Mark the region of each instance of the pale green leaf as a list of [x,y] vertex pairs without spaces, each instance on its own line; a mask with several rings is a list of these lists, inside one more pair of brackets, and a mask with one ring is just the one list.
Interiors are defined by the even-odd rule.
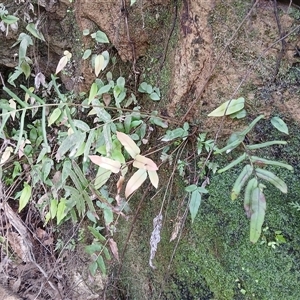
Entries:
[[190,185],[186,187],[185,186],[185,191],[190,193],[196,190],[197,190],[197,185],[193,184],[191,185]]
[[14,23],[18,21],[19,19],[20,18],[13,16],[15,15],[2,15],[1,18],[4,23],[9,24],[9,25]]
[[196,216],[198,212],[201,202],[201,193],[200,193],[196,190],[192,192],[191,195],[189,206],[189,208],[191,215],[192,223],[193,223]]
[[48,125],[49,127],[58,120],[61,115],[61,113],[62,113],[60,108],[56,107],[58,108],[55,108],[49,117],[48,121]]
[[237,178],[232,189],[231,194],[231,199],[234,200],[238,197],[244,185],[251,175],[253,171],[253,166],[252,166],[248,164],[247,165],[246,164]]
[[293,167],[292,166],[281,162],[270,160],[269,160],[255,156],[252,156],[250,157],[252,162],[257,164],[261,164],[272,165],[282,167],[287,169],[291,171],[293,171]]
[[39,31],[37,30],[36,25],[35,23],[29,23],[26,27],[27,30],[35,37],[43,41],[45,41],[43,34]]
[[21,212],[23,208],[27,205],[30,199],[32,190],[30,185],[29,184],[25,182],[24,185],[19,201],[19,212]]
[[247,156],[246,153],[242,154],[241,156],[234,160],[229,164],[225,167],[217,171],[219,172],[217,173],[221,173],[228,170],[229,169],[235,166],[241,162],[246,159]]
[[281,192],[286,193],[287,193],[287,186],[285,182],[278,177],[273,173],[267,170],[259,168],[256,168],[255,171],[258,177],[265,180],[269,182],[281,191]]
[[91,34],[92,38],[93,38],[99,43],[109,43],[109,41],[107,35],[103,32],[99,30],[95,33]]
[[136,3],[136,0],[130,0],[130,6],[131,6]]
[[245,100],[242,96],[241,98],[229,100],[224,103],[208,115],[209,116],[220,117],[226,115],[230,115],[239,111],[243,109],[244,107]]
[[277,117],[273,117],[271,120],[272,125],[281,132],[286,133],[284,134],[289,134],[288,128],[286,124],[281,118]]
[[83,53],[82,59],[87,60],[85,59],[89,58],[92,52],[90,49],[86,49],[88,50],[85,50],[84,55]]
[[246,148],[249,150],[254,150],[263,148],[268,147],[274,145],[285,145],[288,143],[285,141],[271,141],[267,142],[258,144],[250,145],[246,145]]

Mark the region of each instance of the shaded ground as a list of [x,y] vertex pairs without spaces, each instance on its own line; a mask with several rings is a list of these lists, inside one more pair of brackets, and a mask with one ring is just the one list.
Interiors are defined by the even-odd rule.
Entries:
[[[48,272],[55,265],[54,284],[61,284],[66,296],[75,299],[90,296],[120,299],[296,299],[299,292],[299,214],[289,203],[299,198],[298,134],[299,126],[299,56],[298,52],[300,13],[299,9],[280,4],[276,7],[271,1],[256,1],[254,7],[252,1],[186,1],[139,1],[125,14],[117,1],[93,3],[89,1],[76,1],[74,12],[78,33],[87,27],[91,30],[98,28],[106,32],[114,47],[109,49],[127,63],[121,63],[120,72],[126,70],[133,87],[137,80],[146,80],[161,87],[163,98],[157,109],[172,122],[187,120],[201,132],[208,132],[212,138],[221,126],[221,141],[232,132],[248,123],[261,112],[268,116],[279,115],[291,126],[291,134],[287,138],[279,135],[264,121],[251,137],[255,142],[273,139],[285,139],[290,143],[288,148],[277,147],[263,154],[289,163],[295,167],[295,174],[281,174],[289,186],[289,194],[284,197],[269,187],[267,195],[268,205],[264,233],[260,243],[252,246],[248,240],[249,223],[243,212],[242,203],[229,201],[230,188],[238,172],[234,170],[225,175],[211,176],[210,195],[204,199],[198,218],[192,226],[188,220],[183,227],[179,244],[169,242],[173,227],[184,215],[187,200],[184,192],[185,180],[189,181],[194,178],[195,147],[191,138],[182,155],[173,159],[176,166],[177,159],[188,161],[190,167],[186,168],[184,179],[173,175],[173,165],[160,169],[161,188],[157,195],[153,190],[146,195],[138,195],[131,204],[132,210],[129,221],[121,220],[118,226],[118,242],[120,253],[125,250],[120,264],[111,263],[111,275],[107,279],[107,287],[103,290],[102,277],[94,279],[80,271],[86,263],[79,246],[75,252],[71,246],[60,260],[53,256],[53,249],[43,242],[37,245],[35,249],[39,262],[47,261],[43,266]],[[88,90],[94,77],[88,64],[77,65],[76,59],[82,56],[81,42],[87,47],[92,43],[87,38],[75,44],[78,36],[74,35],[66,44],[50,48],[55,63],[63,49],[71,49],[75,57],[73,73],[62,79],[67,89],[73,89],[77,78],[83,75],[85,79],[79,88]],[[219,120],[206,118],[207,114],[225,100],[245,96],[248,115],[244,121],[226,121],[221,124]],[[162,235],[155,261],[157,269],[153,270],[148,266],[149,254],[149,240],[152,230],[152,220],[158,214],[163,199],[167,199],[163,208],[164,219]],[[18,278],[29,277],[22,287],[15,286],[15,290],[29,298],[28,285],[41,286],[44,282],[36,270],[16,268],[24,275],[18,274],[14,265],[8,272],[12,285]],[[64,241],[68,246],[69,240],[79,244],[77,230],[64,228]],[[272,249],[267,243],[275,241],[275,231],[281,231],[287,242]],[[49,7],[44,8],[64,20],[69,3],[63,0],[60,8],[66,11],[59,14],[60,9],[51,12]],[[229,162],[233,156],[213,159],[221,166]],[[51,287],[47,286],[41,299],[51,299]],[[144,110],[153,111],[153,104],[144,102]],[[54,72],[56,63],[48,67]],[[151,137],[160,137],[160,130]],[[85,282],[77,291],[78,282]],[[137,69],[140,75],[136,76],[132,69]],[[129,26],[127,32],[126,19]]]

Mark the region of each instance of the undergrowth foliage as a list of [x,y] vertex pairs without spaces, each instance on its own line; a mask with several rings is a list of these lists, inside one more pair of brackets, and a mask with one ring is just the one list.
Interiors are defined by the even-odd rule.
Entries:
[[[44,40],[42,34],[33,26],[29,26],[26,33],[21,33],[18,40],[19,50],[19,61],[15,71],[3,86],[8,98],[0,100],[1,113],[0,138],[2,142],[0,171],[2,179],[6,186],[14,185],[16,178],[26,173],[21,187],[17,186],[13,196],[18,202],[18,213],[29,208],[29,202],[37,208],[44,226],[55,223],[58,227],[68,221],[76,223],[85,218],[90,221],[87,227],[94,240],[84,248],[90,256],[89,270],[93,276],[99,270],[106,274],[106,260],[111,260],[111,254],[119,261],[118,247],[114,239],[117,218],[126,216],[129,209],[128,199],[148,178],[154,187],[158,188],[159,183],[158,166],[146,153],[140,154],[151,138],[151,131],[155,125],[167,130],[169,122],[159,116],[157,111],[142,113],[139,100],[145,93],[150,101],[159,101],[161,97],[160,90],[145,82],[140,83],[136,95],[127,89],[125,78],[121,76],[115,78],[111,71],[103,72],[112,61],[108,50],[101,53],[90,49],[84,49],[82,60],[90,59],[96,78],[87,92],[77,96],[63,92],[58,82],[57,74],[64,72],[73,56],[69,51],[65,51],[48,83],[42,73],[34,74],[30,66],[32,62],[27,55],[27,49],[33,45],[32,39]],[[258,116],[242,131],[233,133],[225,147],[218,149],[215,140],[206,138],[210,133],[199,133],[196,142],[196,155],[201,158],[198,162],[198,182],[186,181],[185,191],[189,197],[188,204],[192,222],[197,216],[203,194],[209,193],[208,181],[200,171],[204,165],[215,174],[218,167],[211,161],[201,159],[212,152],[216,155],[237,151],[243,151],[239,157],[217,172],[222,173],[241,163],[247,162],[233,185],[231,199],[237,199],[245,185],[244,206],[247,215],[250,219],[250,239],[254,244],[259,239],[266,209],[265,188],[264,181],[271,183],[283,193],[287,193],[287,186],[282,180],[264,167],[272,165],[294,170],[291,166],[284,163],[259,157],[254,155],[255,150],[274,145],[285,145],[286,141],[270,141],[259,144],[245,144],[245,137],[264,116]],[[190,133],[190,124],[186,122],[180,126],[166,131],[160,140],[163,144],[161,155],[162,164],[172,163],[175,152],[189,141]],[[227,101],[209,115],[213,117],[228,116],[239,120],[247,114],[244,108],[244,97]],[[159,242],[163,216],[161,211],[154,219],[154,229],[151,237],[150,266],[154,267],[152,262]],[[21,84],[17,86],[20,92],[16,94],[8,85],[16,86],[15,81],[23,74],[26,78],[35,75],[34,86],[27,87]],[[0,6],[0,16],[8,31],[10,26],[18,21],[16,17],[9,15],[3,6]],[[97,45],[110,43],[105,33],[100,31],[91,34],[85,30],[82,35],[91,35]],[[276,128],[288,135],[288,130],[284,122],[275,116],[271,121]],[[185,176],[186,161],[175,161],[180,175]],[[50,104],[46,99],[49,92],[56,95]],[[178,226],[173,233],[171,241],[178,236]],[[113,193],[107,187],[114,185]],[[131,167],[136,169],[131,176]]]

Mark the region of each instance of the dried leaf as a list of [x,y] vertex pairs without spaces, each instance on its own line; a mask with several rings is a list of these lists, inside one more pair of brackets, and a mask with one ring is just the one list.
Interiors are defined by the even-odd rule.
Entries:
[[149,178],[152,184],[156,189],[158,188],[159,178],[156,171],[148,171]]
[[55,74],[58,74],[60,71],[64,69],[64,68],[67,64],[69,60],[67,56],[63,56],[60,60],[57,66]]
[[155,257],[156,252],[157,250],[157,246],[160,241],[161,237],[160,234],[162,226],[162,221],[163,217],[161,213],[158,214],[153,220],[153,229],[150,240],[150,255],[149,264],[151,268],[156,269],[156,268],[153,264],[153,260]]
[[138,171],[133,174],[133,175],[129,180],[126,187],[125,192],[125,197],[127,198],[143,184],[147,177],[147,171],[143,169],[139,169]]
[[158,168],[156,164],[150,159],[144,156],[137,154],[133,163],[133,166],[140,169],[145,169],[149,171],[154,171],[158,170]]
[[178,219],[180,220],[177,220],[173,227],[173,230],[171,235],[170,242],[171,242],[177,238],[178,234],[182,224],[182,218]]
[[2,156],[1,155],[1,159],[0,164],[2,164],[6,162],[9,158],[12,152],[13,152],[13,148],[10,146],[6,147],[6,148]]
[[89,155],[89,157],[93,163],[107,170],[109,170],[114,173],[118,173],[120,171],[121,167],[121,163],[117,161],[112,160],[112,159],[95,155]]
[[109,244],[111,251],[116,259],[118,260],[116,261],[119,261],[119,257],[117,243],[111,238],[108,239],[109,243]]
[[117,137],[118,139],[124,147],[127,152],[128,152],[131,157],[135,159],[135,158],[139,153],[140,155],[140,150],[139,148],[133,140],[127,135],[121,132],[117,132]]

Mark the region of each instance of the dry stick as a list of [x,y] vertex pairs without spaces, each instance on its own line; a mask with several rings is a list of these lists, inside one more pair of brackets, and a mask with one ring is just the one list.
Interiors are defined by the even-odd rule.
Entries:
[[[182,124],[185,120],[187,116],[193,107],[198,101],[201,97],[209,82],[212,77],[215,70],[221,59],[224,55],[227,49],[232,42],[243,25],[248,18],[252,13],[252,12],[260,0],[256,0],[256,1],[253,5],[248,13],[244,18],[225,46],[222,51],[217,58],[215,63],[211,69],[209,74],[205,80],[204,84],[201,88],[199,93],[195,100],[192,102],[189,108],[181,120]],[[231,104],[229,103],[227,107]]]

